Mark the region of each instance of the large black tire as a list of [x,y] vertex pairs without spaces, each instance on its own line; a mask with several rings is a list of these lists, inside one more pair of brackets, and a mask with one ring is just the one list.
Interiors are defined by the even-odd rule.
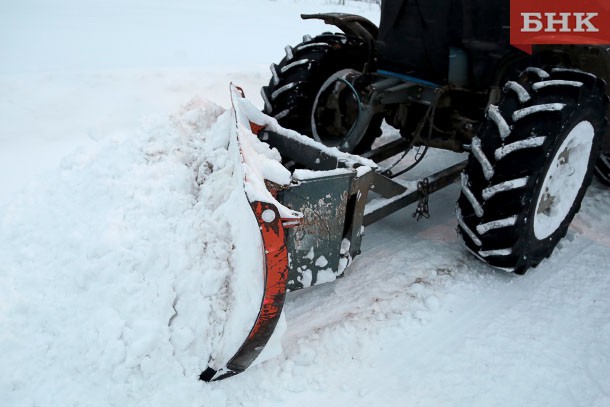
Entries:
[[608,101],[605,95],[605,83],[594,76],[577,70],[554,68],[546,71],[538,68],[527,68],[517,80],[507,82],[498,105],[488,107],[486,120],[482,126],[478,136],[473,139],[468,163],[462,175],[462,190],[457,205],[458,229],[468,249],[489,265],[522,274],[550,255],[561,238],[565,236],[570,223],[578,210],[591,179],[607,121],[605,114]]
[[[277,119],[280,125],[317,139],[327,145],[340,147],[342,143],[342,133],[335,136],[314,135],[312,131],[312,115],[315,101],[319,91],[328,78],[340,71],[349,70],[361,73],[370,54],[366,43],[360,39],[339,34],[323,34],[313,38],[306,36],[303,42],[295,47],[286,46],[286,55],[278,65],[271,65],[272,77],[268,85],[262,88],[261,93],[265,104],[263,112]],[[382,116],[375,116],[371,121],[366,133],[357,145],[348,152],[361,153],[369,150],[373,142],[381,133]],[[341,124],[346,134],[351,126],[349,114],[342,115],[348,123]],[[355,101],[349,109],[354,110],[358,107]]]
[[610,187],[610,153],[602,153],[598,159],[596,165],[595,170],[595,174],[600,181],[606,185]]

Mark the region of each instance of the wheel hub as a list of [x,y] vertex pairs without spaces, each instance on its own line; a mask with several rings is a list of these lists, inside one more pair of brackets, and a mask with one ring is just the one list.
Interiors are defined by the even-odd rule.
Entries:
[[586,175],[591,153],[594,136],[594,127],[587,121],[581,121],[570,131],[553,157],[550,165],[545,175],[541,191],[537,200],[533,226],[536,238],[541,240],[550,236],[558,229],[573,207]]
[[328,146],[337,147],[344,151],[352,151],[363,136],[353,131],[361,115],[361,101],[358,93],[350,81],[356,75],[360,73],[352,69],[345,69],[338,72],[328,78],[319,90],[313,105],[311,120],[312,135],[314,139]]

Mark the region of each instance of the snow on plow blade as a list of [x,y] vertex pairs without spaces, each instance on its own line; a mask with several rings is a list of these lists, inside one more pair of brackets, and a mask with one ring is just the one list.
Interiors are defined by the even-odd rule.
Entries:
[[262,152],[255,134],[259,128],[256,124],[248,119],[247,113],[240,109],[240,104],[243,99],[243,93],[241,89],[232,85],[231,92],[235,125],[231,133],[230,142],[237,146],[243,177],[244,189],[260,231],[263,249],[263,257],[262,272],[264,285],[262,299],[259,312],[247,337],[237,351],[222,367],[210,366],[200,374],[200,379],[206,382],[220,380],[242,372],[254,363],[261,354],[265,346],[271,338],[281,316],[287,287],[288,267],[288,253],[285,241],[285,228],[297,225],[302,215],[285,207],[275,199],[276,193],[272,185],[276,188],[284,187],[289,180],[289,175],[279,162],[272,159]]

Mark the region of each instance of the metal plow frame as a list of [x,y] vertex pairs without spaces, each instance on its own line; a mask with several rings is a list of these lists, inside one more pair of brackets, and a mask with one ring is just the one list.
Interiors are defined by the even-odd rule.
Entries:
[[[260,354],[271,337],[281,315],[286,293],[335,280],[340,277],[353,258],[360,253],[363,228],[421,199],[421,189],[407,186],[381,174],[376,163],[405,150],[405,143],[397,140],[368,153],[366,158],[341,152],[335,148],[330,148],[307,137],[279,127],[273,119],[257,114],[257,120],[248,116],[249,123],[240,123],[249,127],[258,139],[277,149],[285,162],[291,161],[309,170],[294,170],[290,185],[281,186],[265,181],[269,191],[279,205],[303,214],[302,220],[282,219],[277,205],[271,202],[251,201],[251,206],[259,226],[264,247],[264,291],[259,313],[249,334],[237,352],[222,369],[209,367],[200,375],[200,379],[207,382],[227,378],[246,370]],[[427,194],[440,190],[457,180],[466,163],[464,161],[426,177]],[[374,192],[382,197],[367,206],[369,192]],[[243,97],[243,91],[232,92]]]

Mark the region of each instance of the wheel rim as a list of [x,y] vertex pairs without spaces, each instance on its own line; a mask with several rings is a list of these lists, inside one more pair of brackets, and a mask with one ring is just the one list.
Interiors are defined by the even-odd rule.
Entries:
[[321,87],[314,101],[311,118],[312,135],[314,139],[328,146],[337,147],[344,151],[352,151],[359,141],[357,135],[351,132],[360,117],[360,99],[357,92],[349,81],[349,76],[360,74],[352,69],[346,69],[337,72],[328,78]]
[[586,176],[591,154],[595,130],[589,121],[582,121],[572,129],[557,150],[547,171],[537,201],[533,225],[536,238],[541,240],[550,236],[558,229],[573,207]]

